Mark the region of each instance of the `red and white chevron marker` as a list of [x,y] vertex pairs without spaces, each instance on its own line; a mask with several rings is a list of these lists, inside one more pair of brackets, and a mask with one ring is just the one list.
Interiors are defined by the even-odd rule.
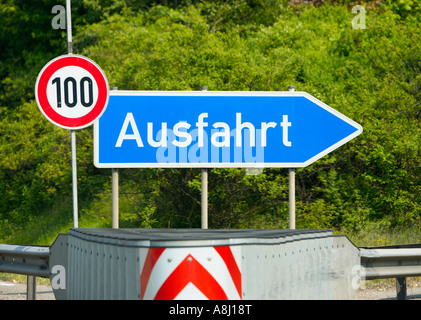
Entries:
[[149,248],[140,277],[141,299],[148,300],[173,300],[177,299],[182,300],[186,299],[193,300],[209,299],[210,300],[237,300],[242,298],[241,283],[241,248],[234,246],[217,246],[213,247],[179,248]]

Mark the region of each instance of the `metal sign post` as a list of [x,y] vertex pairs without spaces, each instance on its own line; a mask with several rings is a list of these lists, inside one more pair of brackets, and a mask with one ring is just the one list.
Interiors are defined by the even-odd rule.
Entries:
[[88,127],[96,121],[103,113],[107,107],[109,96],[109,90],[107,78],[99,66],[91,60],[85,57],[73,54],[72,43],[71,18],[71,9],[70,0],[66,0],[66,7],[67,48],[68,54],[57,57],[46,64],[39,74],[35,86],[35,99],[40,110],[47,119],[55,125],[71,131],[71,137],[73,201],[73,208],[74,228],[78,228],[78,206],[77,183],[76,148],[76,130]]
[[208,229],[208,172],[207,168],[202,168],[201,171],[201,228],[204,229]]
[[73,53],[72,44],[72,38],[71,19],[71,2],[70,0],[66,0],[66,16],[67,34],[67,44],[68,54],[69,54]]
[[[118,229],[119,227],[119,172],[117,168],[112,168],[112,228]],[[112,87],[111,90],[118,90],[118,87]]]
[[[73,212],[74,228],[78,228],[78,204],[77,173],[76,150],[76,134],[75,130],[71,130],[71,143],[72,165],[72,170],[73,204]],[[72,38],[71,15],[71,0],[66,0],[66,13],[67,35],[67,44],[68,54],[73,54],[72,42]]]
[[73,198],[73,222],[74,228],[78,228],[78,202],[77,181],[77,174],[76,153],[76,134],[75,130],[71,130],[71,143],[72,165],[72,176]]
[[[208,229],[208,169],[206,168],[202,168],[201,171],[201,228],[204,229]],[[203,87],[202,86],[201,91],[207,91],[207,87]]]
[[119,228],[119,174],[118,169],[114,168],[112,168],[112,228],[117,229]]
[[[74,228],[78,228],[78,203],[77,180],[77,173],[76,150],[76,134],[75,130],[71,130],[71,142],[72,170],[73,206],[73,222]],[[66,15],[67,37],[67,44],[68,54],[73,54],[72,42],[72,38],[71,15],[71,0],[66,0]]]
[[[289,168],[289,229],[295,229],[295,168]],[[289,86],[288,89],[289,92],[293,92],[295,91],[295,87],[293,86]]]

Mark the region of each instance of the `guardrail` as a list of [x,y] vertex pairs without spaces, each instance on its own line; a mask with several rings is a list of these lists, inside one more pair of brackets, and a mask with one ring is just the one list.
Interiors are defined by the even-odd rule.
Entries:
[[406,283],[406,278],[421,276],[421,245],[416,245],[377,247],[370,247],[360,248],[361,265],[364,267],[364,276],[366,280],[382,279],[391,278],[395,278],[396,280],[397,300],[405,300],[407,296]]
[[27,275],[27,300],[36,300],[36,277],[50,278],[49,260],[50,254],[50,247],[46,246],[30,246],[14,245],[0,244],[0,272]]
[[[379,247],[363,247],[359,248],[361,261],[361,265],[364,269],[363,278],[367,280],[394,278],[396,279],[397,299],[406,299],[406,278],[421,276],[421,244],[414,245]],[[49,246],[29,246],[0,244],[0,272],[27,275],[27,300],[36,300],[36,277],[50,278],[50,268],[49,263],[51,252]]]

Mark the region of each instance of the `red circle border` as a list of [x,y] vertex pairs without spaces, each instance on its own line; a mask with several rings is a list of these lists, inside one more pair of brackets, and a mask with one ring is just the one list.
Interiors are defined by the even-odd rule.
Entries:
[[[108,102],[109,92],[108,82],[102,70],[92,61],[85,57],[77,55],[69,55],[67,56],[61,56],[49,62],[40,73],[38,77],[35,90],[35,94],[38,106],[47,119],[54,124],[63,128],[70,129],[80,129],[88,126],[101,116],[105,109]],[[47,97],[47,88],[48,82],[53,74],[58,70],[68,66],[75,66],[83,68],[92,75],[96,82],[98,87],[98,99],[95,105],[90,112],[83,116],[78,118],[70,118],[62,116],[55,111],[50,104]]]

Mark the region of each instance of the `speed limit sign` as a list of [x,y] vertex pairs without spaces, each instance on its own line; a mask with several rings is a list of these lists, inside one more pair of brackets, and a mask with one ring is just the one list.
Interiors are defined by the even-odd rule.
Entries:
[[108,103],[109,95],[109,89],[108,82],[104,73],[96,63],[86,57],[72,54],[58,57],[47,63],[41,71],[38,76],[35,87],[35,95],[36,101],[40,110],[49,121],[60,127],[73,130],[87,127],[100,117],[105,110]]

